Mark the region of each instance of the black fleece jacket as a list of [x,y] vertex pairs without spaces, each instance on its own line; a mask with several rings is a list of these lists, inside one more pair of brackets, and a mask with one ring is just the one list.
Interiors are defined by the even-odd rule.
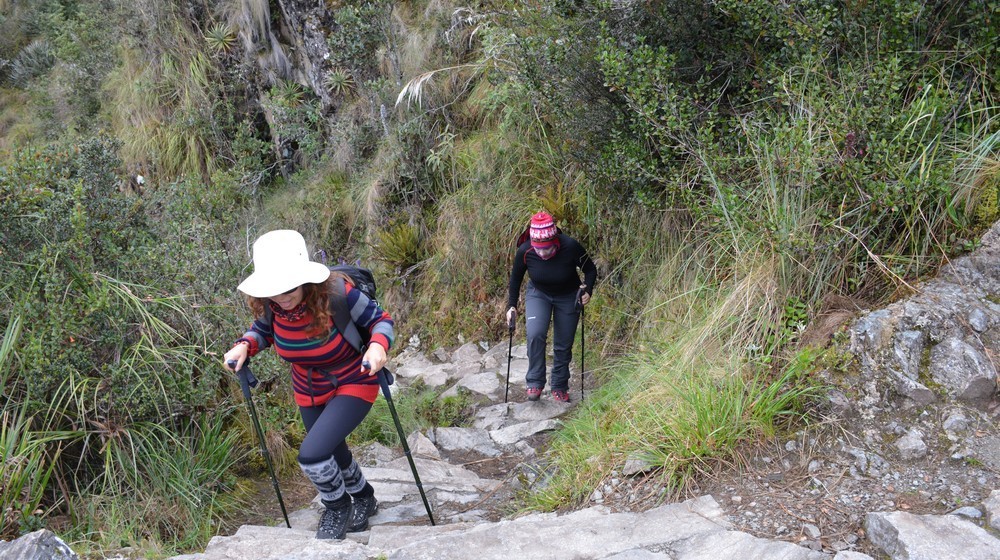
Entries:
[[532,284],[544,293],[553,296],[564,295],[568,293],[575,293],[581,284],[577,268],[583,271],[587,294],[591,294],[597,278],[597,269],[584,248],[574,239],[564,234],[558,234],[560,247],[556,254],[547,260],[541,259],[532,249],[529,241],[519,246],[515,254],[509,282],[508,304],[507,308],[516,307],[523,278],[526,271]]

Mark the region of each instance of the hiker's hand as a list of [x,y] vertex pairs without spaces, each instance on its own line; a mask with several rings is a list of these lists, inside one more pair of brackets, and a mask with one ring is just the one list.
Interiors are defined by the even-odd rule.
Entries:
[[[362,373],[366,373],[370,376],[375,374],[383,368],[387,362],[386,350],[379,344],[373,342],[367,349],[364,355],[361,369]],[[366,362],[369,366],[367,369],[365,366]]]
[[589,294],[585,292],[581,295],[580,299],[581,305],[586,305],[590,300],[590,294]]
[[[248,356],[249,352],[249,345],[244,342],[239,342],[225,354],[223,362],[226,368],[233,372],[237,371],[242,367]],[[235,367],[230,366],[231,362],[235,362]]]
[[516,307],[512,307],[507,310],[506,317],[508,327],[513,325],[517,315]]

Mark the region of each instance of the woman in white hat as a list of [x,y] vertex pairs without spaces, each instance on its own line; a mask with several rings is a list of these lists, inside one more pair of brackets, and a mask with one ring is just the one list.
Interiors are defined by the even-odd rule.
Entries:
[[394,335],[392,318],[360,290],[345,282],[347,306],[359,331],[370,333],[370,340],[364,355],[355,350],[334,326],[329,303],[334,275],[325,264],[310,261],[304,239],[297,231],[277,230],[262,235],[253,245],[254,272],[239,285],[255,315],[255,322],[225,355],[226,368],[236,371],[250,357],[272,345],[280,357],[291,363],[293,392],[307,432],[299,450],[298,461],[303,472],[315,485],[326,508],[320,520],[317,539],[344,539],[346,532],[363,531],[377,508],[373,487],[366,481],[346,442],[346,438],[364,419],[378,395],[379,387],[375,374],[385,365]]

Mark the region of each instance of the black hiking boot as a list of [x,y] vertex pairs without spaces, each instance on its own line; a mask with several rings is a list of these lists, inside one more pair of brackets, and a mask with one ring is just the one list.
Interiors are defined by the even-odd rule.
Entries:
[[351,520],[346,530],[348,533],[364,531],[368,528],[370,517],[375,514],[378,508],[378,502],[373,493],[363,496],[354,496],[354,500]]
[[345,494],[343,498],[330,502],[323,501],[326,508],[320,519],[316,536],[317,539],[334,539],[341,540],[345,538],[348,524],[352,517],[353,508],[350,496]]

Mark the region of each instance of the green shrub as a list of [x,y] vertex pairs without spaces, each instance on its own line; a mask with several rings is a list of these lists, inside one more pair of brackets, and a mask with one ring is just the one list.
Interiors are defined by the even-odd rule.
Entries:
[[376,74],[377,67],[374,55],[378,48],[385,40],[392,6],[385,2],[367,0],[354,5],[346,5],[333,10],[334,27],[327,38],[330,54],[330,60],[335,66],[353,70],[364,79],[372,79]]

